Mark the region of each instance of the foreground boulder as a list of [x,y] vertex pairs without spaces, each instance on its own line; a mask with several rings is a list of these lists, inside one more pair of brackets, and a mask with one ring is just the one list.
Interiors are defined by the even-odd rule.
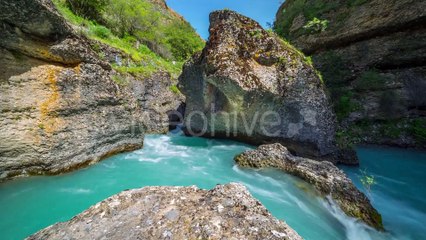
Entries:
[[284,143],[294,151],[301,155],[321,158],[330,157],[336,149],[334,145],[335,126],[334,117],[321,81],[315,70],[303,55],[289,45],[270,33],[262,29],[258,23],[234,12],[225,10],[211,13],[210,18],[210,37],[204,50],[185,65],[180,80],[180,90],[187,96],[185,119],[185,126],[189,134],[200,135],[211,137],[227,137],[257,144],[273,141],[278,141]]
[[97,204],[67,222],[55,224],[29,237],[28,239],[157,239],[282,239],[297,240],[302,238],[285,223],[273,217],[262,204],[253,198],[243,185],[232,183],[227,185],[219,185],[209,191],[199,189],[195,187],[148,187],[136,190],[124,191]]
[[101,61],[96,53],[91,49],[89,40],[78,35],[57,12],[51,1],[43,0],[19,0],[15,1],[0,1],[0,27],[0,38],[0,181],[17,176],[32,174],[57,174],[90,164],[115,153],[142,148],[144,132],[164,132],[168,130],[168,119],[167,112],[176,108],[180,105],[173,100],[173,95],[170,91],[170,74],[158,73],[142,81],[132,78],[125,79],[125,84],[115,81],[120,75],[111,70],[109,63]]
[[320,162],[309,159],[297,157],[293,156],[285,147],[280,144],[273,144],[269,145],[261,145],[258,149],[247,151],[235,157],[236,164],[244,167],[263,168],[271,167],[280,169],[289,174],[299,177],[311,184],[323,195],[329,195],[346,214],[352,217],[360,219],[370,226],[379,229],[383,229],[381,216],[373,207],[367,197],[354,186],[352,182],[344,173],[331,163],[327,161]]
[[[426,1],[403,0],[395,1],[378,0],[358,1],[349,1],[331,0],[327,1],[309,0],[286,0],[277,13],[275,30],[305,53],[311,56],[315,66],[321,71],[330,93],[341,124],[340,144],[349,147],[357,143],[384,144],[405,147],[415,147],[426,148],[426,127],[426,44]],[[326,24],[326,28],[317,28],[318,24],[310,24],[315,17]]]

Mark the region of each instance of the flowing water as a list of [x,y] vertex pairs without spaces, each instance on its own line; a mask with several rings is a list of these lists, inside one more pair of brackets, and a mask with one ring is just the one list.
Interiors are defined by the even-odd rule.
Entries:
[[[232,182],[242,182],[276,217],[284,220],[306,239],[426,239],[426,191],[424,185],[426,178],[426,154],[398,150],[374,148],[360,148],[358,152],[361,159],[361,167],[376,177],[378,184],[372,187],[371,197],[376,208],[382,213],[388,233],[379,233],[346,216],[332,204],[317,197],[310,186],[296,178],[275,170],[255,170],[241,169],[234,164],[233,156],[252,147],[231,141],[184,137],[179,135],[147,135],[144,149],[130,153],[117,155],[88,168],[61,176],[45,177],[33,177],[6,182],[0,185],[0,239],[21,239],[49,225],[59,221],[65,221],[94,204],[122,190],[154,185],[181,186],[196,185],[201,188],[210,189],[216,185]],[[345,168],[344,169],[361,189],[358,168]]]

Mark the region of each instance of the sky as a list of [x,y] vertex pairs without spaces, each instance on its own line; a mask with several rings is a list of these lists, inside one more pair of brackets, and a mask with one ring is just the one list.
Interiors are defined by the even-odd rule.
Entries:
[[184,17],[195,28],[202,38],[207,39],[209,35],[208,31],[209,25],[209,13],[215,10],[230,9],[238,12],[255,20],[260,23],[263,27],[267,27],[267,22],[273,23],[277,11],[283,0],[166,0],[168,6]]

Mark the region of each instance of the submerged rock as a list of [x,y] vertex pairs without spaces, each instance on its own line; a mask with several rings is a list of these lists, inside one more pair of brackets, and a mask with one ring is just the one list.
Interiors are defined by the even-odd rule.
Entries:
[[263,168],[271,167],[280,169],[287,173],[301,178],[314,186],[321,194],[328,195],[336,202],[343,212],[352,217],[360,219],[370,226],[380,230],[383,229],[383,225],[381,216],[373,207],[367,197],[354,186],[352,182],[344,173],[331,163],[327,161],[319,162],[314,160],[293,156],[283,145],[278,144],[262,145],[258,149],[247,151],[235,157],[237,164],[244,167]]
[[302,238],[284,222],[273,217],[261,203],[252,197],[245,187],[239,184],[232,183],[227,185],[219,185],[209,191],[199,189],[195,187],[150,187],[122,192],[99,203],[80,214],[69,221],[53,225],[29,237],[28,239],[137,239],[282,239],[297,240]]
[[318,158],[329,158],[336,150],[334,143],[335,127],[335,119],[326,95],[320,78],[307,59],[298,51],[272,34],[262,29],[257,22],[234,12],[225,10],[211,13],[210,18],[210,37],[204,50],[190,61],[185,64],[180,80],[180,89],[187,98],[186,102],[185,125],[189,134],[213,137],[224,137],[237,139],[256,144],[275,141],[284,143],[297,153],[306,156],[314,156]]
[[168,128],[168,112],[177,108],[179,103],[169,89],[172,81],[168,73],[157,73],[143,81],[130,77],[125,78],[112,70],[109,64],[100,60],[95,52],[91,49],[89,40],[77,34],[57,12],[51,1],[43,0],[17,0],[15,1],[0,1],[0,54],[0,181],[17,176],[32,174],[57,174],[88,165],[112,154],[142,148],[144,132],[166,132]]

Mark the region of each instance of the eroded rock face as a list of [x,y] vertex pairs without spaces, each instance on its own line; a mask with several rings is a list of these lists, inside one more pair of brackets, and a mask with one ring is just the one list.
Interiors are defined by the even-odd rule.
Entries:
[[285,223],[273,217],[262,204],[253,198],[243,185],[232,183],[227,185],[219,185],[209,191],[199,189],[195,187],[148,187],[136,190],[126,191],[100,202],[67,222],[55,224],[29,237],[28,239],[225,239],[285,239],[294,240],[302,238]]
[[[196,55],[184,67],[179,86],[181,90],[187,98],[186,105],[185,123],[189,133],[213,137],[229,137],[257,144],[272,141],[282,142],[300,155],[322,157],[332,155],[335,150],[334,141],[334,118],[320,79],[313,68],[299,52],[270,33],[263,30],[259,24],[248,18],[231,11],[217,11],[210,14],[210,37],[206,47],[202,53]],[[206,118],[200,117],[202,113]]]
[[[0,0],[0,21],[2,29],[0,37],[0,47],[11,51],[18,52],[24,55],[50,62],[55,62],[59,64],[76,65],[82,62],[100,64],[105,68],[110,68],[109,65],[99,60],[96,55],[89,47],[87,40],[76,35],[71,28],[56,10],[53,4],[50,0],[18,0],[14,1]],[[0,61],[1,65],[8,63]]]
[[142,147],[145,128],[142,116],[142,109],[129,90],[118,87],[110,78],[109,73],[98,65],[82,63],[74,68],[47,64],[41,62],[39,66],[32,66],[29,71],[2,81],[0,85],[1,94],[0,99],[0,140],[1,144],[0,153],[0,179],[26,174],[56,174],[98,161],[102,158],[114,153],[132,150]]
[[[179,93],[173,93],[170,89],[172,82],[170,74],[165,72],[158,72],[149,77],[139,80],[130,77],[130,81],[126,88],[128,91],[132,92],[133,96],[136,98],[139,105],[142,109],[142,117],[146,127],[146,133],[153,134],[166,134],[169,130],[170,124],[177,124],[181,121],[183,117],[182,113],[178,111],[180,107],[185,100],[183,96]],[[169,118],[176,118],[173,120]]]
[[0,1],[0,55],[0,181],[16,176],[31,174],[57,174],[90,164],[112,154],[142,148],[144,132],[165,132],[169,129],[167,112],[177,108],[180,104],[169,90],[171,82],[170,75],[163,73],[157,73],[143,81],[131,77],[127,78],[125,84],[117,84],[113,79],[119,75],[111,70],[109,64],[98,59],[97,54],[91,50],[89,40],[75,34],[72,29],[57,12],[50,1],[38,0]]
[[[335,109],[341,121],[342,130],[349,135],[355,136],[355,142],[395,145],[405,147],[426,147],[426,139],[423,133],[414,129],[426,127],[426,99],[424,93],[426,89],[426,20],[426,1],[405,0],[397,1],[378,0],[360,1],[342,1],[334,0],[319,3],[315,0],[287,0],[278,11],[275,26],[276,31],[307,54],[311,55],[315,66],[323,73],[324,79],[331,94]],[[310,31],[303,27],[315,17],[329,22],[325,31]]]
[[367,224],[377,229],[383,229],[381,216],[373,207],[367,197],[354,186],[352,182],[344,173],[331,163],[327,161],[321,162],[309,159],[293,156],[283,145],[278,144],[262,145],[258,149],[247,151],[235,157],[237,164],[244,167],[263,168],[271,167],[280,169],[285,172],[301,178],[314,186],[321,194],[330,196],[346,214],[352,217],[357,218],[363,221]]

